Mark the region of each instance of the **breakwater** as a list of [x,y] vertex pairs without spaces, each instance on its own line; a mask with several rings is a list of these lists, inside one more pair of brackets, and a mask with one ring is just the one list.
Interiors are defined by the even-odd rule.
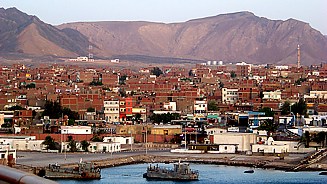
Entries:
[[[284,161],[276,161],[268,157],[263,157],[260,159],[256,159],[256,157],[251,157],[250,155],[247,159],[236,160],[231,157],[221,158],[208,157],[206,158],[187,156],[189,155],[181,156],[165,156],[143,155],[136,155],[132,156],[129,156],[117,158],[110,158],[102,160],[93,160],[94,165],[99,168],[106,168],[118,166],[135,164],[146,163],[172,163],[180,161],[185,162],[201,164],[227,165],[232,166],[244,166],[249,167],[268,168],[282,170],[288,170],[296,165],[296,163],[288,163]],[[78,164],[66,164],[62,167],[76,167]],[[323,167],[317,170],[325,170],[327,169]],[[313,169],[309,168],[306,170],[315,170],[317,169]]]

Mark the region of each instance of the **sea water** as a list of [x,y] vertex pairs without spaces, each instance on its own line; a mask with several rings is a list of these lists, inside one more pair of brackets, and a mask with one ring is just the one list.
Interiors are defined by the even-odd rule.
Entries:
[[[248,184],[262,183],[273,184],[303,184],[307,183],[316,184],[327,184],[327,175],[319,175],[319,172],[288,172],[277,170],[256,168],[213,165],[190,164],[192,170],[199,170],[199,180],[197,181],[182,182],[178,181],[148,181],[142,176],[146,171],[148,164],[138,164],[136,165],[128,165],[103,169],[101,171],[101,179],[99,180],[82,181],[68,180],[57,180],[58,183],[65,184],[141,184],[145,183],[148,184],[152,183],[157,184],[171,184],[175,183],[180,184],[186,183],[191,184],[205,184],[210,183],[225,184],[223,183]],[[173,168],[172,164],[159,164],[160,167]],[[254,173],[244,173],[245,170],[254,170]]]

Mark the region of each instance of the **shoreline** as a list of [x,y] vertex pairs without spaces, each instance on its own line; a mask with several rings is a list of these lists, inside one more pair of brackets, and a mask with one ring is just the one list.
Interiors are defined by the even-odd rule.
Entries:
[[[143,155],[139,155],[129,156],[112,159],[111,158],[103,160],[96,160],[90,161],[98,168],[108,168],[126,165],[140,164],[145,163],[174,163],[179,161],[200,164],[220,165],[233,166],[238,166],[260,168],[267,169],[282,170],[287,171],[296,165],[296,164],[287,163],[283,161],[279,162],[272,160],[267,159],[263,160],[233,160],[230,158],[199,158],[187,155],[183,157],[179,156],[167,156],[147,155],[141,154]],[[326,167],[309,167],[305,169],[300,171],[292,171],[290,172],[313,171],[326,171],[327,169]],[[75,167],[78,165],[75,163],[69,163],[67,164],[63,164],[62,167]]]

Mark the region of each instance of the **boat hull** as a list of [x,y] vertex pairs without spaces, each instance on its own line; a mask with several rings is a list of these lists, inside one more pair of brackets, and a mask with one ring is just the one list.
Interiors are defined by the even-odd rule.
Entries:
[[155,173],[150,173],[148,172],[143,174],[143,178],[146,178],[148,180],[166,180],[183,181],[194,181],[198,180],[198,175],[193,174],[191,175],[179,175],[171,174]]
[[77,173],[61,172],[55,172],[47,171],[44,177],[48,179],[75,179],[86,180],[101,179],[101,177],[100,173],[89,173],[85,172],[81,173]]

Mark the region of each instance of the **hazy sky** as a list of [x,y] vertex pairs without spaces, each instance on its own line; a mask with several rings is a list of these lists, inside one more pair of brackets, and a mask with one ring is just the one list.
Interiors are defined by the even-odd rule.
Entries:
[[46,23],[56,25],[68,22],[87,21],[112,20],[139,20],[161,22],[169,23],[172,22],[180,22],[192,19],[199,18],[221,14],[242,11],[252,11],[256,16],[266,17],[274,20],[278,19],[285,20],[289,18],[293,18],[299,20],[310,23],[312,27],[327,35],[327,0],[0,0],[0,7],[15,7],[26,13],[37,16]]

